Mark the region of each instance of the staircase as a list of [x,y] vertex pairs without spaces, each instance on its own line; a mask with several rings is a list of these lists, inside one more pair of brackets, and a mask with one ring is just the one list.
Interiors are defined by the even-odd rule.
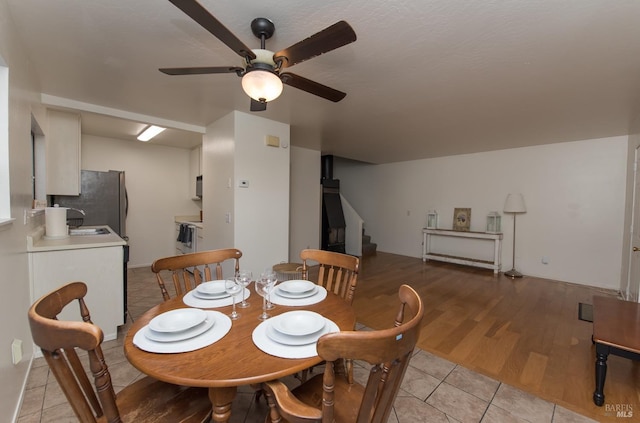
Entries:
[[377,248],[377,244],[371,242],[371,236],[365,234],[365,231],[363,227],[362,234],[362,257],[371,256],[376,255]]

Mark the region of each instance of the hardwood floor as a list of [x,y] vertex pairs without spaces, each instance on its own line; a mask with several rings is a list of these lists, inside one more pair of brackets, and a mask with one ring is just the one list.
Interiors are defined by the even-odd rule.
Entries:
[[354,304],[359,322],[375,329],[382,328],[393,316],[398,287],[406,282],[419,292],[425,302],[426,312],[418,347],[467,368],[519,388],[599,421],[621,421],[615,417],[615,405],[631,407],[635,419],[640,412],[640,366],[631,360],[610,356],[605,389],[605,406],[599,408],[593,404],[595,350],[591,341],[592,323],[578,320],[578,306],[579,302],[591,304],[593,295],[615,296],[616,292],[527,276],[513,280],[502,275],[494,276],[493,271],[437,262],[423,263],[421,259],[379,252],[376,256],[363,258]]

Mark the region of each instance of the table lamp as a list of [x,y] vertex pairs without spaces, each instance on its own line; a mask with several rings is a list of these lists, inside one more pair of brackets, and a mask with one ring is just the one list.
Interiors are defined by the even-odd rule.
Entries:
[[523,277],[522,273],[518,272],[515,268],[515,254],[516,232],[516,215],[520,213],[526,213],[526,208],[525,203],[522,194],[508,194],[505,202],[504,209],[504,213],[513,213],[513,250],[512,269],[508,271],[504,272],[505,276],[511,277],[512,279],[519,278]]

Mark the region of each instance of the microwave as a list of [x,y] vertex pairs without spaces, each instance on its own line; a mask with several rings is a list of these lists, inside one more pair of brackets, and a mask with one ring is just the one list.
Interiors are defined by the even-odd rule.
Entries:
[[202,198],[202,175],[200,175],[196,177],[196,196],[200,198]]

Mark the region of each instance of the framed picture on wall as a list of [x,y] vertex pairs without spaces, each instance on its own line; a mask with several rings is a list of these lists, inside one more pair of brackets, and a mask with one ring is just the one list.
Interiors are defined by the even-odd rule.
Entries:
[[469,231],[470,227],[471,212],[471,208],[454,208],[453,225],[453,230],[462,231]]

